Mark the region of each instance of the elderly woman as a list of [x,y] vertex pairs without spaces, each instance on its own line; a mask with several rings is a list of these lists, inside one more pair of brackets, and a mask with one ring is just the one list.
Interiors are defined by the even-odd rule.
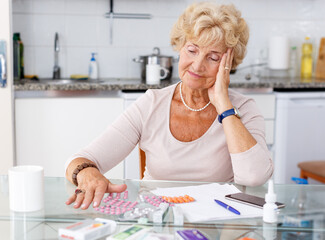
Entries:
[[120,192],[126,189],[126,185],[114,185],[101,174],[112,168],[124,159],[134,148],[138,144],[146,154],[146,169],[144,175],[144,179],[222,182],[233,182],[244,185],[253,186],[264,184],[273,174],[273,166],[266,144],[264,130],[264,120],[254,101],[228,88],[230,79],[229,71],[237,67],[243,60],[249,35],[247,24],[233,5],[217,5],[213,3],[198,3],[188,7],[175,24],[171,33],[171,44],[179,53],[179,76],[182,82],[159,90],[149,90],[129,108],[100,136],[88,146],[72,157],[67,164],[66,177],[78,186],[76,193],[68,199],[67,204],[75,202],[74,207],[85,209],[93,202],[93,207],[98,206],[105,192]]

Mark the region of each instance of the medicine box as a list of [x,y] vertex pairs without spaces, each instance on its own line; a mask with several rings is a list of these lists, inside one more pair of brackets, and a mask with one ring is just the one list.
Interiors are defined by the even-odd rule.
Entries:
[[59,231],[59,238],[62,239],[88,240],[98,239],[98,238],[111,234],[115,231],[116,227],[116,222],[111,220],[99,218],[95,218],[97,219],[87,219],[73,224],[65,228],[60,228]]
[[176,231],[175,238],[175,239],[180,240],[208,240],[208,238],[203,235],[199,230],[195,229],[185,229],[187,230],[182,230]]
[[115,234],[106,238],[106,240],[130,240],[139,239],[144,233],[148,232],[151,228],[152,227],[136,225],[132,225],[132,226],[126,229],[125,230]]

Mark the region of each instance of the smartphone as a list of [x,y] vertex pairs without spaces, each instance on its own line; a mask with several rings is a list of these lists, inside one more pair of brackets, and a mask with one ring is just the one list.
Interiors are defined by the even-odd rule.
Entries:
[[[265,200],[266,199],[255,196],[243,193],[234,193],[236,194],[231,194],[225,195],[225,197],[226,199],[235,201],[259,208],[263,208],[264,203],[265,205]],[[279,207],[277,208],[281,208],[285,207],[285,204],[277,202],[275,204]]]

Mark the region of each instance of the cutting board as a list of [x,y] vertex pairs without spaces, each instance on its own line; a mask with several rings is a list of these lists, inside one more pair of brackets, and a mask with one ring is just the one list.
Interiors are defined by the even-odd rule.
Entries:
[[320,44],[318,57],[317,61],[316,70],[316,78],[318,78],[325,79],[325,38],[322,38]]

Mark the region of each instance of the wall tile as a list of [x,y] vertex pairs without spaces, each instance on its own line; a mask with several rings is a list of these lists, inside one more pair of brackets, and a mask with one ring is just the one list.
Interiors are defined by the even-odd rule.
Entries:
[[55,32],[59,33],[60,46],[64,45],[64,40],[67,40],[65,32],[65,16],[63,15],[44,15],[34,14],[36,15],[32,15],[33,33],[32,40],[32,44],[34,45],[45,46],[54,46]]
[[112,48],[102,48],[98,49],[98,58],[97,56],[99,67],[99,75],[101,78],[106,77],[117,77],[115,78],[122,77],[127,77],[127,63],[130,59],[127,59],[127,50],[128,49],[124,48],[110,47]]
[[66,76],[64,77],[68,77],[73,74],[77,74],[88,75],[88,70],[89,64],[91,57],[91,52],[98,52],[98,49],[95,47],[90,48],[88,47],[71,47],[67,48],[67,62],[66,67],[67,65]]
[[33,22],[33,17],[32,15],[20,14],[14,14],[13,27],[13,33],[15,32],[19,32],[22,40],[25,45],[31,45],[35,42],[33,42],[33,38],[35,35],[33,31],[34,31]]
[[87,47],[85,46],[91,47],[96,46],[97,37],[97,21],[95,16],[91,16],[71,15],[67,15],[66,18],[66,36],[67,41],[66,42],[68,46],[82,46]]
[[33,7],[31,11],[32,13],[41,14],[58,14],[62,15],[64,13],[65,9],[65,0],[45,0],[47,1],[41,0],[33,0]]
[[30,47],[25,45],[24,48],[24,69],[25,75],[32,75],[36,74],[35,67],[35,47]]
[[32,12],[33,8],[34,5],[32,0],[12,0],[12,11],[14,14],[17,13],[28,13]]
[[35,67],[34,69],[36,74],[41,78],[52,78],[54,62],[54,53],[53,48],[39,46],[34,48],[35,57],[34,64],[35,62]]
[[325,16],[324,12],[325,6],[325,1],[323,0],[315,0],[314,5],[314,7],[312,15],[312,19],[321,20],[325,20]]
[[132,46],[133,42],[133,38],[130,34],[129,29],[132,28],[132,24],[130,24],[130,20],[126,19],[113,19],[112,29],[113,33],[113,41],[111,45],[110,41],[111,35],[110,27],[111,29],[111,24],[110,19],[99,16],[98,18],[97,16],[97,45],[103,47],[108,47],[115,46],[119,47],[123,46],[125,47]]
[[94,15],[98,13],[97,10],[98,12],[97,4],[98,6],[97,0],[67,0],[65,1],[66,5],[65,14],[70,15],[80,15],[78,14],[85,15]]

